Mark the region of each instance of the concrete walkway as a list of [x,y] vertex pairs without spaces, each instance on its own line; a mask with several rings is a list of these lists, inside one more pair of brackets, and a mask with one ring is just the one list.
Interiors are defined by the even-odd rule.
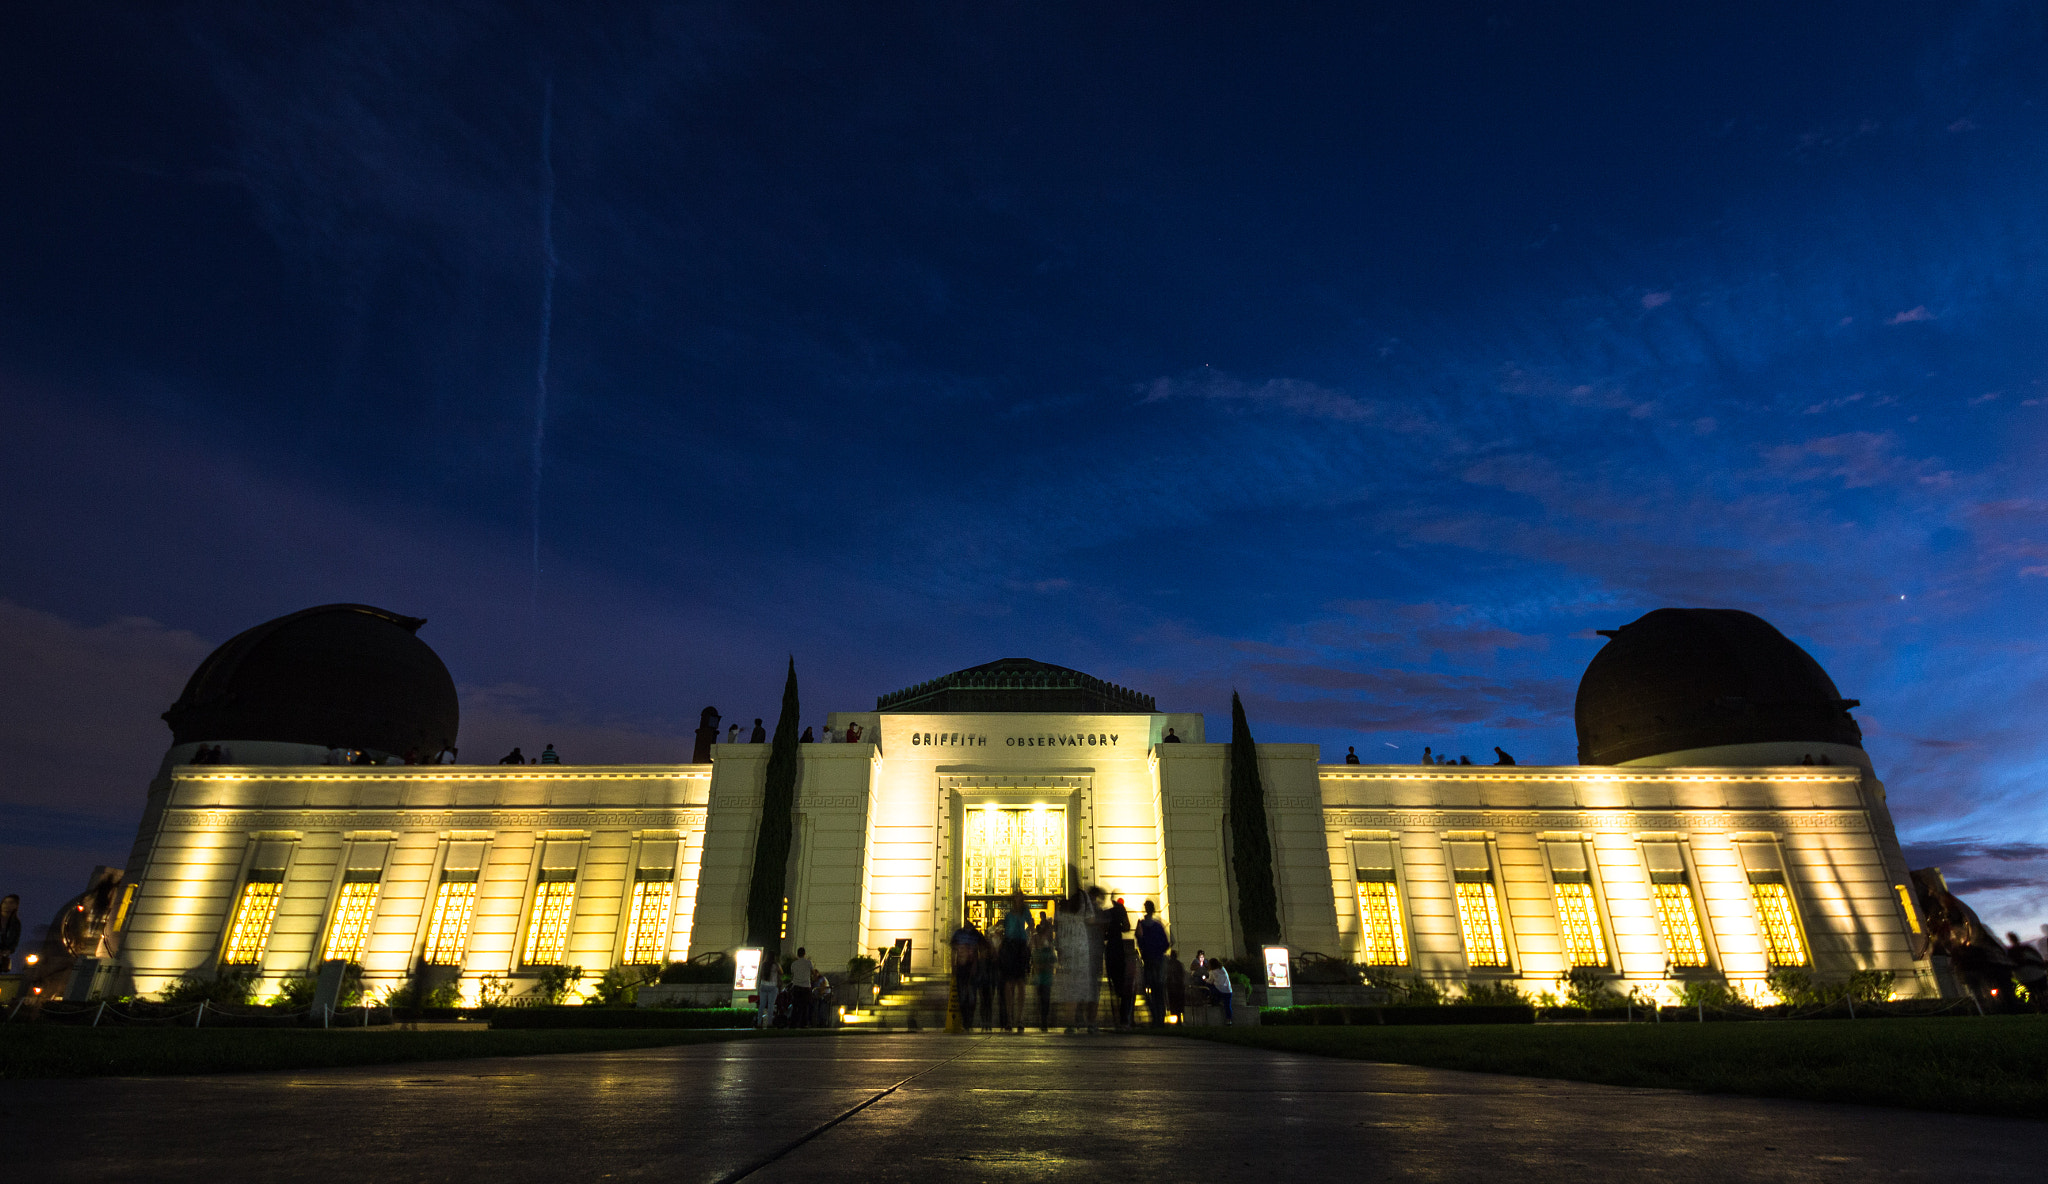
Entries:
[[1792,1102],[1713,1097],[1382,1065],[1259,1051],[1173,1038],[898,1034],[753,1041],[578,1055],[215,1077],[0,1082],[0,1163],[25,1179],[242,1180],[264,1178],[462,1181],[622,1179],[792,1181],[1087,1179],[1263,1182],[1414,1179],[1486,1181],[2005,1180],[2035,1176],[2048,1142],[2048,1124]]

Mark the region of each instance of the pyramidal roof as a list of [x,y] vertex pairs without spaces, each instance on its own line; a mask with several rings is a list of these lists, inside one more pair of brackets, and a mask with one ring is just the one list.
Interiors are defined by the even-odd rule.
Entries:
[[1079,671],[1026,658],[1008,658],[958,671],[877,698],[877,711],[904,713],[971,713],[1016,712],[1071,714],[1110,714],[1151,713],[1156,710],[1152,696],[1100,680]]

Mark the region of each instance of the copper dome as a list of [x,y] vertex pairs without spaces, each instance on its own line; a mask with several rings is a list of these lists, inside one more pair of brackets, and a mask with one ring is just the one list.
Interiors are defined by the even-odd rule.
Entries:
[[1861,731],[1847,710],[1858,702],[1842,698],[1830,677],[1809,654],[1760,617],[1740,610],[1663,608],[1605,635],[1612,639],[1592,658],[1579,686],[1575,707],[1580,763],[1600,766],[1693,749],[1770,742],[1831,743],[1861,748]]
[[455,745],[460,708],[453,679],[433,649],[415,635],[425,620],[355,603],[308,608],[249,629],[220,646],[194,672],[177,702],[163,716],[173,731],[175,744],[228,741],[264,741],[359,749],[400,756],[414,751],[426,758]]

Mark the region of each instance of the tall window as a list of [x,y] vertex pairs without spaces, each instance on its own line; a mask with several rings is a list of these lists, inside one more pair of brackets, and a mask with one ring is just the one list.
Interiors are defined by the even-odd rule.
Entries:
[[444,860],[441,882],[437,885],[430,914],[424,956],[429,963],[437,965],[461,965],[475,906],[477,887],[484,850],[483,842],[451,842]]
[[1560,926],[1563,954],[1568,965],[1576,967],[1602,967],[1608,965],[1608,956],[1593,887],[1586,847],[1582,841],[1546,842],[1553,882],[1553,894]]
[[323,960],[359,962],[366,946],[379,892],[379,873],[351,871],[343,882],[323,954]]
[[1402,967],[1408,965],[1409,957],[1395,865],[1396,844],[1390,841],[1361,841],[1353,843],[1359,906],[1362,961],[1369,965]]
[[1449,843],[1460,925],[1470,967],[1482,969],[1506,969],[1509,965],[1498,894],[1487,843],[1479,841],[1455,841]]
[[1682,851],[1677,842],[1645,842],[1642,847],[1649,874],[1660,928],[1670,965],[1675,968],[1703,968],[1709,965],[1704,933]]
[[624,961],[630,964],[657,964],[665,961],[675,894],[674,873],[677,845],[675,840],[643,840],[629,905],[628,921],[625,939]]
[[323,952],[323,960],[360,961],[367,944],[375,912],[389,841],[358,841],[350,844],[342,885],[335,906]]
[[1807,964],[1808,956],[1779,850],[1775,843],[1753,842],[1739,844],[1767,957],[1772,966],[1802,966]]
[[222,962],[229,964],[254,964],[260,960],[274,921],[282,885],[282,873],[278,871],[252,871],[239,896],[230,925]]
[[578,859],[581,843],[576,841],[549,840],[542,845],[540,868],[522,960],[525,965],[559,965],[566,954],[573,912]]
[[425,957],[429,963],[437,965],[460,965],[465,950],[469,926],[473,915],[477,884],[475,871],[445,873],[434,898],[426,942]]
[[249,871],[230,918],[226,940],[221,957],[224,964],[251,965],[259,962],[267,945],[277,911],[290,849],[289,841],[264,841],[257,844]]
[[522,962],[528,965],[555,965],[560,963],[566,951],[575,890],[573,870],[543,869],[536,893]]

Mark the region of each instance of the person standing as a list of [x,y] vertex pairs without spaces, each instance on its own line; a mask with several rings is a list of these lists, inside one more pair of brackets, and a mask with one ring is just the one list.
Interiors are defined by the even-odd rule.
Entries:
[[1164,960],[1170,944],[1170,937],[1162,921],[1157,918],[1155,901],[1147,900],[1144,904],[1144,916],[1137,924],[1135,932],[1136,945],[1143,965],[1143,983],[1147,998],[1149,1020],[1155,1026],[1164,1025],[1166,1012],[1164,993],[1166,984]]
[[560,758],[553,744],[548,743],[540,756],[540,763],[544,765],[557,765],[561,763]]
[[756,718],[750,737],[750,743],[759,744],[767,742],[768,737],[762,718]]
[[1072,1007],[1066,1032],[1071,1034],[1084,1025],[1089,1032],[1095,1029],[1098,980],[1093,968],[1093,960],[1101,945],[1093,937],[1083,913],[1081,897],[1070,899],[1061,899],[1056,906],[1056,945],[1057,955],[1053,993],[1056,1002]]
[[739,725],[735,722],[729,726],[725,742],[729,744],[734,744],[738,742]]
[[0,899],[0,973],[10,972],[13,954],[20,943],[19,895],[10,894]]
[[1208,974],[1208,983],[1211,989],[1219,998],[1225,1013],[1225,1023],[1234,1025],[1233,1001],[1234,991],[1229,971],[1220,958],[1212,961]]
[[1103,914],[1102,931],[1104,968],[1115,999],[1114,1027],[1122,1031],[1129,1027],[1133,1005],[1128,986],[1130,968],[1125,935],[1131,931],[1128,913],[1121,898],[1115,898],[1110,908]]
[[764,1028],[772,1027],[775,1019],[779,984],[778,961],[773,957],[765,957],[759,967],[757,975],[758,1016],[758,1026]]
[[1032,927],[1029,907],[1021,891],[1012,894],[1001,928],[1001,944],[998,951],[1003,1007],[1002,1024],[1005,1030],[1023,1031],[1025,1026],[1024,998],[1026,981],[1031,971],[1031,947]]
[[1170,948],[1165,959],[1163,972],[1168,1014],[1178,1022],[1183,1022],[1186,996],[1186,969],[1176,954]]
[[953,933],[950,940],[954,992],[963,1026],[971,1026],[974,1018],[977,956],[981,940],[980,931],[968,920],[964,920]]
[[788,988],[790,1025],[796,1027],[810,1027],[813,994],[812,985],[815,969],[804,947],[799,947],[788,971]]
[[1356,765],[1360,764],[1360,760],[1355,751],[1355,746],[1347,746],[1347,753],[1344,762],[1348,765]]
[[1056,928],[1053,919],[1048,916],[1041,920],[1034,930],[1031,939],[1031,954],[1032,962],[1031,981],[1035,991],[1042,1033],[1048,1032],[1051,1023],[1052,991],[1057,961]]

